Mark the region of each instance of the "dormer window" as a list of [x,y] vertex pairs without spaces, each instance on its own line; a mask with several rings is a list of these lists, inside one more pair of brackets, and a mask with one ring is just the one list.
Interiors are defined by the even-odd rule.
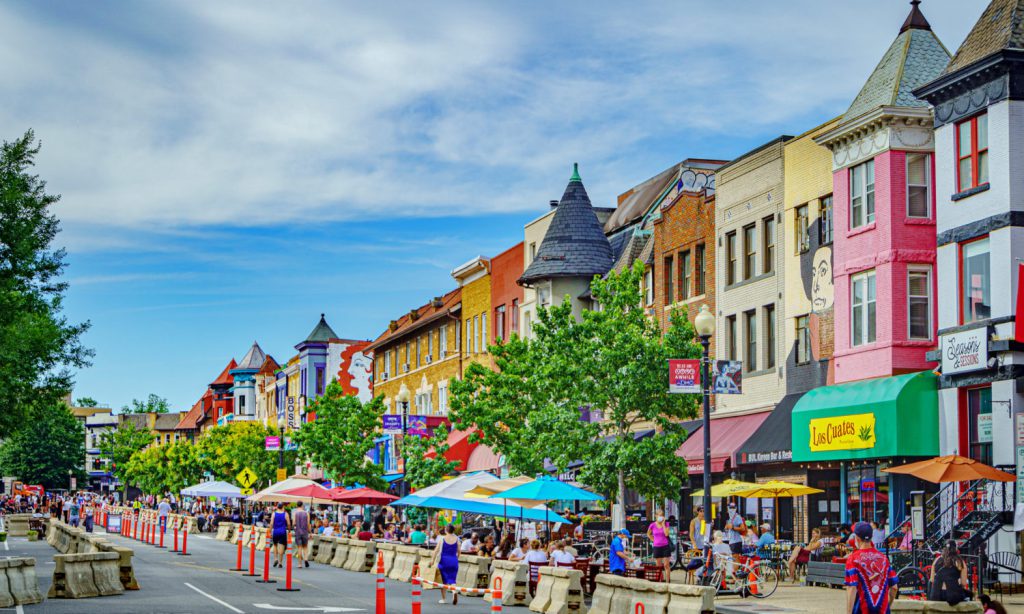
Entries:
[[958,191],[962,192],[985,184],[989,182],[988,163],[988,138],[987,115],[984,113],[957,124],[956,137]]

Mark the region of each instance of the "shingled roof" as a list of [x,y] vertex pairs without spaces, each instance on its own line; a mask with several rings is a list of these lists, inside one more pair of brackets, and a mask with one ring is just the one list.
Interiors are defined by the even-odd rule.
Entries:
[[578,173],[578,166],[574,164],[574,172],[559,203],[548,229],[534,259],[518,281],[519,285],[528,285],[539,280],[563,277],[589,277],[605,274],[611,267],[614,260],[612,248],[594,211],[591,202]]
[[231,359],[227,366],[223,369],[219,376],[209,385],[212,386],[217,386],[232,385],[234,382],[233,378],[230,374],[230,371],[238,366],[234,359]]
[[899,34],[887,50],[843,117],[843,123],[856,118],[881,106],[917,107],[928,108],[928,103],[915,97],[911,91],[941,75],[949,60],[950,54],[933,32],[917,5],[920,0],[913,0],[911,10]]
[[318,323],[310,333],[305,340],[304,343],[325,343],[330,340],[338,337],[334,330],[326,323],[325,314],[321,313],[320,319]]
[[992,0],[946,67],[944,74],[952,73],[957,71],[1002,50],[1017,50],[1024,49],[1024,0]]
[[237,370],[245,369],[248,370],[259,370],[263,364],[267,356],[255,341],[249,350],[236,367]]

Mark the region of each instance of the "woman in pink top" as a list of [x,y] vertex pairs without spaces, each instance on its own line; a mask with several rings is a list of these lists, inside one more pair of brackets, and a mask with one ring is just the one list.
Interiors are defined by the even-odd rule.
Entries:
[[669,538],[669,528],[665,521],[664,513],[659,512],[654,523],[650,524],[647,531],[647,535],[652,542],[653,548],[653,558],[655,558],[656,562],[663,570],[662,574],[664,582],[668,583],[670,580],[670,558],[672,551],[671,542]]

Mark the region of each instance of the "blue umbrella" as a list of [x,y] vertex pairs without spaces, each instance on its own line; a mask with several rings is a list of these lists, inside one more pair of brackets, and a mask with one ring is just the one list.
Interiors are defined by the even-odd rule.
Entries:
[[[539,502],[557,501],[561,500],[570,501],[591,501],[604,500],[604,497],[581,488],[560,481],[550,476],[542,476],[534,481],[515,487],[501,493],[494,494],[489,498],[524,499],[535,500]],[[548,526],[548,538],[550,541],[550,526]],[[550,523],[546,520],[546,525]]]

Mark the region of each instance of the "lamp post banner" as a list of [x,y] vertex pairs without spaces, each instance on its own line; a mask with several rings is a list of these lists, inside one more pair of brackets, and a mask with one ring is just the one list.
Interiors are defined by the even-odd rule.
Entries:
[[383,423],[383,434],[400,434],[403,432],[402,423],[402,415],[398,414],[386,414],[382,416]]
[[702,391],[700,373],[700,359],[671,359],[669,362],[669,373],[670,377],[669,386],[669,393],[678,394],[700,394]]
[[279,436],[269,436],[265,438],[265,450],[272,451],[276,451],[280,449],[281,442]]

